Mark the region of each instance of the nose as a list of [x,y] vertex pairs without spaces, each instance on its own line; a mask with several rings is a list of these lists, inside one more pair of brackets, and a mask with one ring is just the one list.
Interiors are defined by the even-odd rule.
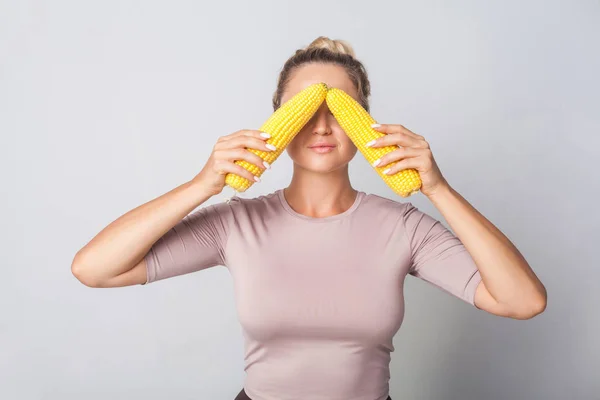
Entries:
[[331,130],[329,118],[329,113],[330,115],[329,109],[324,102],[319,109],[318,109],[313,117],[313,125],[312,129],[313,133],[321,135],[330,134]]

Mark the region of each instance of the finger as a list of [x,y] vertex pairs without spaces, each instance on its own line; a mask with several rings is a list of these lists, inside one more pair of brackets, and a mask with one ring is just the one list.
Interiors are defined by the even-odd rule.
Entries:
[[420,170],[423,162],[422,157],[412,157],[410,158],[406,158],[390,166],[382,171],[385,175],[393,175],[404,170],[409,169],[413,169]]
[[268,152],[276,150],[275,146],[267,142],[259,136],[257,138],[256,133],[254,136],[248,135],[240,135],[232,138],[228,140],[222,142],[218,142],[215,148],[220,150],[223,149],[244,148],[253,149],[260,151],[264,151]]
[[256,176],[247,170],[243,167],[230,161],[225,159],[215,161],[215,169],[219,174],[224,175],[228,173],[232,173],[239,176],[243,177],[251,181],[255,182],[259,182],[260,178]]
[[366,147],[373,147],[371,148],[380,147],[391,146],[395,145],[407,147],[424,148],[426,144],[422,142],[422,141],[402,132],[396,132],[379,137],[374,140],[371,145]]
[[268,163],[256,154],[245,149],[239,148],[233,148],[235,149],[225,150],[219,154],[219,158],[224,158],[230,161],[234,162],[238,160],[243,160],[258,167],[260,170],[264,170],[268,169]]
[[377,160],[374,161],[372,165],[375,167],[384,167],[393,162],[401,160],[407,158],[418,157],[424,155],[425,149],[420,149],[408,147],[403,147],[396,150],[390,152],[386,154]]
[[409,136],[413,136],[418,138],[421,136],[416,134],[400,124],[374,124],[370,127],[380,132],[389,134],[394,133],[399,133],[399,132],[408,134]]
[[247,136],[256,137],[262,140],[263,140],[267,139],[271,137],[271,135],[265,132],[263,132],[259,130],[253,130],[243,129],[228,135],[223,136],[219,139],[226,140],[228,140],[242,136]]

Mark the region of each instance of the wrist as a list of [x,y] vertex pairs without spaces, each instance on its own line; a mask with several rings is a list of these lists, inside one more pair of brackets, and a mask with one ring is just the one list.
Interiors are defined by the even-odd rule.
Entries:
[[453,190],[450,185],[446,182],[444,182],[437,187],[425,196],[434,203],[439,202],[439,201],[452,195]]
[[210,190],[208,186],[201,180],[194,179],[187,182],[184,185],[193,198],[202,203],[217,194]]

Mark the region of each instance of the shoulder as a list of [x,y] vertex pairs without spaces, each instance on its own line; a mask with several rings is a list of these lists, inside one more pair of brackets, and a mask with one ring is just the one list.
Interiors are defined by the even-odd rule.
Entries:
[[408,229],[413,225],[425,220],[434,219],[423,211],[419,209],[416,205],[409,201],[404,201],[388,198],[374,194],[367,194],[364,199],[364,203],[363,212],[369,219],[384,223],[392,220],[395,224],[400,223]]
[[417,208],[410,202],[399,201],[397,200],[388,198],[375,194],[369,193],[365,195],[363,200],[364,208],[371,212],[375,211],[388,212],[403,215],[412,209]]
[[277,192],[272,192],[270,193],[261,195],[254,197],[241,197],[237,195],[229,199],[228,201],[224,199],[211,205],[212,210],[222,217],[230,217],[242,215],[259,214],[266,212],[276,204],[279,200],[277,197]]
[[271,204],[275,202],[279,201],[277,197],[277,191],[273,191],[273,192],[266,194],[259,195],[254,197],[241,197],[237,195],[231,198],[229,202],[223,201],[217,204],[223,207],[223,205],[232,207],[233,208],[241,208],[239,207],[250,208],[259,207]]

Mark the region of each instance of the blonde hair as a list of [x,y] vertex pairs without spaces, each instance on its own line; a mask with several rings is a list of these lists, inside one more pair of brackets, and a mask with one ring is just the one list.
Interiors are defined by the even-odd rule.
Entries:
[[322,48],[327,49],[335,53],[348,54],[353,57],[355,57],[355,53],[351,45],[347,41],[338,39],[334,40],[324,36],[320,36],[308,45],[305,49],[318,48]]
[[351,45],[346,41],[338,39],[333,40],[324,36],[319,36],[307,46],[301,49],[296,50],[294,54],[285,62],[277,81],[277,87],[272,100],[274,110],[277,110],[281,105],[281,97],[295,70],[306,64],[313,63],[334,64],[343,67],[356,88],[359,96],[358,101],[369,112],[368,98],[370,95],[370,84],[366,69],[362,63],[355,58],[355,53]]

